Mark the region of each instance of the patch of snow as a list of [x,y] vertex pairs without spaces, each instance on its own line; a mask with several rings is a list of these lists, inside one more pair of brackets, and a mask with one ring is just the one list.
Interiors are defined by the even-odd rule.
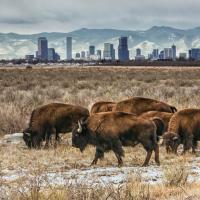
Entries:
[[22,142],[23,138],[23,133],[14,133],[12,134],[8,134],[3,137],[0,141],[0,144],[4,144],[8,143],[17,144],[21,142]]

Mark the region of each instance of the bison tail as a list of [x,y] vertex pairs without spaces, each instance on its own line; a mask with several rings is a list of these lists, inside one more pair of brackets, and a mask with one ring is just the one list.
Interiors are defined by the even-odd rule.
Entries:
[[156,127],[156,132],[157,136],[161,136],[162,135],[165,128],[165,125],[162,119],[158,117],[155,117],[151,120],[155,123]]
[[177,112],[177,108],[173,106],[170,106],[170,107],[172,111],[172,113],[173,113]]

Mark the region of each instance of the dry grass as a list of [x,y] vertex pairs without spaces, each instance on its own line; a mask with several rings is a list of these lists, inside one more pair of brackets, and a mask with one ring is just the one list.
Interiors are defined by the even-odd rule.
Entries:
[[[21,132],[27,125],[31,111],[36,107],[51,102],[63,102],[81,105],[90,108],[93,103],[100,100],[118,101],[133,96],[143,96],[162,100],[174,105],[179,109],[189,107],[198,108],[200,104],[199,91],[200,93],[200,68],[136,68],[92,67],[86,68],[67,67],[65,68],[58,68],[12,69],[0,69],[0,135],[16,132]],[[45,176],[45,172],[62,172],[73,168],[83,169],[88,167],[94,155],[94,147],[89,147],[82,155],[78,150],[71,147],[70,134],[63,141],[65,142],[56,149],[42,150],[28,150],[22,145],[0,145],[0,185],[8,186],[6,190],[2,188],[0,192],[4,195],[5,199],[77,199],[187,199],[200,199],[200,193],[198,189],[200,185],[193,183],[188,183],[187,179],[190,169],[185,166],[195,157],[191,155],[182,156],[166,155],[164,148],[161,148],[160,158],[161,164],[165,179],[165,184],[159,185],[146,185],[143,180],[134,175],[130,179],[127,183],[119,186],[109,185],[106,187],[89,187],[83,183],[75,186],[69,184],[68,179],[63,186],[52,186]],[[139,146],[134,148],[125,148],[124,166],[137,166],[141,165],[145,157],[145,151]],[[12,181],[5,181],[1,178],[2,174],[5,175],[5,170],[29,171],[25,177]],[[98,163],[98,167],[106,167],[117,166],[117,162],[112,152],[105,154],[105,158]],[[149,165],[154,165],[153,157]]]

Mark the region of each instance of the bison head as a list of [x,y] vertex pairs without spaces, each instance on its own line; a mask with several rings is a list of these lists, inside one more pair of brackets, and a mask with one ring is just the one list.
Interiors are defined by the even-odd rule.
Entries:
[[88,143],[87,132],[87,122],[83,122],[83,120],[80,121],[79,120],[77,126],[73,129],[72,134],[72,146],[73,146],[80,149],[81,152],[85,149]]
[[37,137],[37,133],[36,135],[34,131],[33,133],[32,130],[28,128],[29,129],[25,129],[23,132],[23,139],[25,143],[28,147],[29,148],[40,148],[41,144],[41,140],[43,139]]
[[168,153],[172,151],[173,153],[177,153],[177,149],[180,144],[181,144],[181,140],[179,135],[175,133],[171,132],[166,132],[163,136],[163,141],[166,146],[166,149]]
[[26,145],[30,148],[32,147],[32,142],[31,135],[31,131],[28,129],[27,129],[23,131],[23,139]]

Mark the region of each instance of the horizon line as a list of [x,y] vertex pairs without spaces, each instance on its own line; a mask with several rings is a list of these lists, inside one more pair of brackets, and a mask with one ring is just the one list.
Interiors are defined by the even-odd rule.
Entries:
[[200,28],[200,24],[199,26],[196,26],[192,28],[188,28],[184,29],[172,26],[159,25],[155,25],[151,27],[146,29],[140,30],[121,29],[115,28],[88,28],[84,27],[77,29],[73,29],[75,30],[67,32],[57,31],[50,31],[48,32],[44,31],[33,33],[27,33],[11,32],[0,32],[0,34],[9,34],[26,35],[30,35],[47,34],[58,33],[69,34],[77,31],[84,30],[84,29],[87,30],[105,30],[122,31],[138,32],[142,32],[150,30],[154,28],[167,28],[176,29],[182,31],[186,31],[195,29]]

